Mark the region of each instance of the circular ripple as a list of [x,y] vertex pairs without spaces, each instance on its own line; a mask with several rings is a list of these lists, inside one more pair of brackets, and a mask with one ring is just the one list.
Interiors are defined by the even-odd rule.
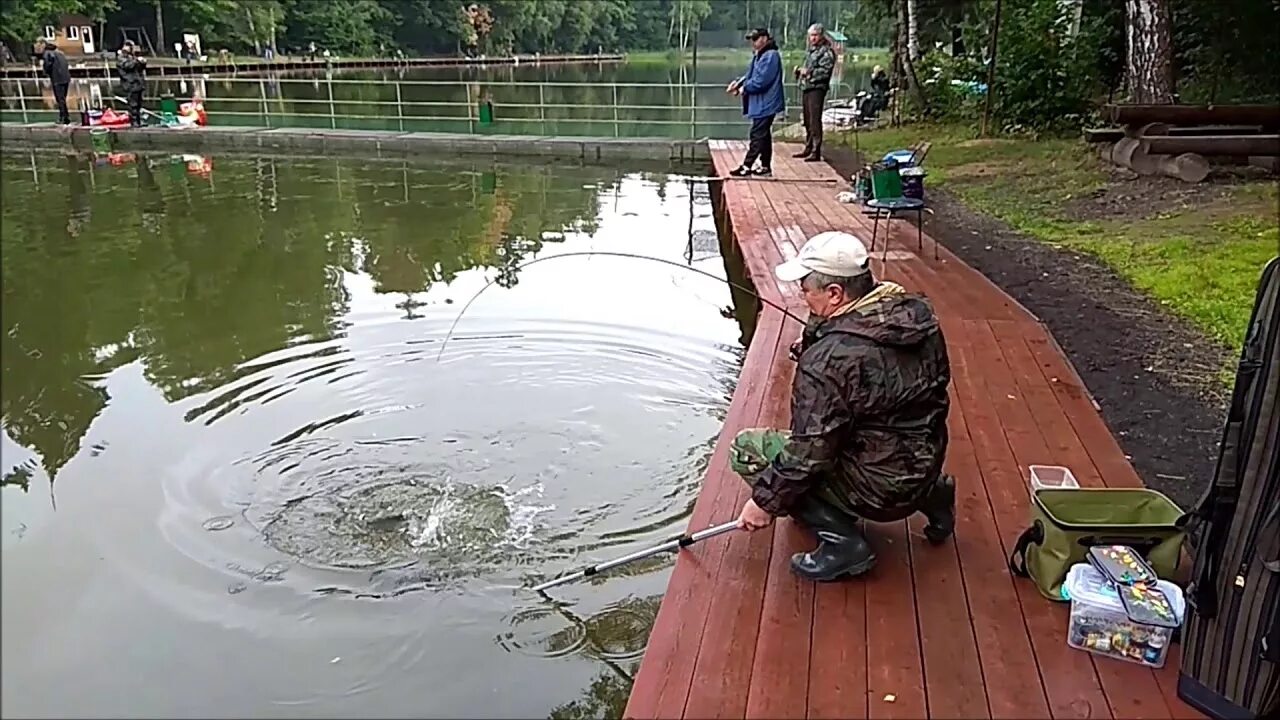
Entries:
[[[736,353],[664,331],[640,333],[620,323],[516,321],[471,314],[437,363],[443,332],[425,341],[418,326],[409,338],[401,324],[356,323],[348,340],[298,344],[247,362],[225,386],[189,400],[184,417],[208,440],[165,477],[165,536],[187,556],[254,588],[273,582],[295,591],[381,599],[421,590],[460,590],[470,595],[496,585],[527,585],[531,578],[550,577],[574,567],[580,554],[602,559],[665,537],[685,522],[731,392]],[[665,566],[641,562],[610,575],[645,574]],[[263,567],[283,557],[296,567],[286,573]],[[240,455],[222,451],[239,443]],[[261,442],[245,448],[244,437]]]
[[565,611],[555,608],[528,608],[515,613],[509,618],[512,629],[499,636],[497,643],[508,650],[536,657],[560,657],[576,653],[585,647],[588,635],[587,625]]
[[230,516],[215,516],[205,521],[202,526],[205,530],[212,531],[219,531],[227,529],[234,525],[234,519]]
[[496,560],[529,529],[516,524],[519,508],[513,505],[513,499],[500,488],[477,487],[443,481],[402,480],[367,484],[339,494],[316,494],[291,501],[265,524],[261,531],[271,546],[313,567],[340,569],[366,569],[426,559],[441,567],[487,564]]
[[608,606],[586,617],[580,617],[572,608],[556,603],[518,610],[507,617],[508,630],[497,637],[498,644],[510,651],[541,657],[556,657],[574,654],[615,661],[633,660],[643,656],[649,633],[655,619],[661,596],[643,598],[629,597]]

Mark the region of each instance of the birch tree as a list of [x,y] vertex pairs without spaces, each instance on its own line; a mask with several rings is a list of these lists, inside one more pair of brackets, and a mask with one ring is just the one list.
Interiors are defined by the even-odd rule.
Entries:
[[1145,104],[1173,103],[1172,47],[1171,18],[1167,0],[1126,0],[1127,52],[1126,82],[1130,102]]

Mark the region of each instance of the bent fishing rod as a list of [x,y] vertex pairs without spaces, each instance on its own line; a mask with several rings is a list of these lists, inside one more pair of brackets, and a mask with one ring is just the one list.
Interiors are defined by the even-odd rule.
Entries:
[[564,576],[536,585],[532,589],[537,592],[541,593],[550,588],[596,575],[619,566],[668,551],[674,551],[688,547],[700,541],[732,531],[740,527],[738,521],[734,520],[720,525],[714,526],[692,534],[683,534],[647,549],[640,550],[608,561],[589,566]]
[[[515,265],[512,270],[520,270],[538,263],[562,258],[586,256],[607,256],[645,260],[666,264],[678,268],[694,272],[725,283],[754,297],[763,303],[782,312],[786,316],[804,325],[806,321],[795,314],[783,305],[763,297],[753,289],[701,269],[663,258],[615,251],[573,251],[540,257]],[[448,330],[437,355],[437,363],[442,358],[446,345],[451,338],[458,323],[467,310],[482,293],[497,282],[498,278],[494,278],[486,283],[482,288],[473,295],[461,309]]]

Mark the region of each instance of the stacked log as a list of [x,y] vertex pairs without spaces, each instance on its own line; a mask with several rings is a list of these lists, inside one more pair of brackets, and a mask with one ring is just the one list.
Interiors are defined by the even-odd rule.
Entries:
[[1086,129],[1086,141],[1103,145],[1102,154],[1114,163],[1143,175],[1163,175],[1194,183],[1202,181],[1209,174],[1210,164],[1206,157],[1238,158],[1275,172],[1280,166],[1280,105],[1193,106],[1189,105],[1114,105],[1105,105],[1103,115],[1113,122],[1119,123],[1119,127]]

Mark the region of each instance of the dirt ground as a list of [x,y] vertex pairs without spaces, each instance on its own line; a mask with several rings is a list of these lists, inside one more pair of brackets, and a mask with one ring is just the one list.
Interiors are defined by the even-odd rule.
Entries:
[[[1235,355],[1168,313],[1092,257],[1047,245],[1014,230],[999,220],[973,212],[943,191],[930,189],[929,204],[934,213],[925,219],[925,231],[1009,293],[1045,323],[1069,357],[1102,410],[1103,417],[1146,484],[1168,495],[1184,509],[1192,507],[1214,471],[1228,394],[1223,385],[1205,381]],[[1079,199],[1073,211],[1084,217],[1117,217],[1116,213],[1152,213],[1181,202],[1213,202],[1213,198],[1183,196],[1184,188],[1159,182],[1149,185],[1119,179],[1097,194]],[[847,178],[858,167],[852,152],[843,147],[827,150],[827,161]]]
[[1263,170],[1246,166],[1215,167],[1208,181],[1202,183],[1190,184],[1174,178],[1155,176],[1142,177],[1130,170],[1114,166],[1108,168],[1109,175],[1107,184],[1096,191],[1069,201],[1063,209],[1065,217],[1072,220],[1134,220],[1150,218],[1164,212],[1193,209],[1211,211],[1230,198],[1232,189],[1237,185],[1256,182],[1266,177]]

